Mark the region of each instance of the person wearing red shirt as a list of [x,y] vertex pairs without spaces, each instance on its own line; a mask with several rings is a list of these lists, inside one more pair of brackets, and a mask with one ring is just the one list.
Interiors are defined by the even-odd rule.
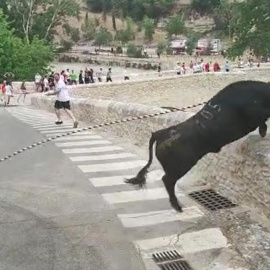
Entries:
[[217,61],[216,61],[213,66],[214,73],[215,72],[220,71],[220,67]]
[[5,91],[6,81],[2,81],[4,82],[0,85],[0,88],[1,92],[0,93],[1,97],[1,101],[4,102],[4,97]]

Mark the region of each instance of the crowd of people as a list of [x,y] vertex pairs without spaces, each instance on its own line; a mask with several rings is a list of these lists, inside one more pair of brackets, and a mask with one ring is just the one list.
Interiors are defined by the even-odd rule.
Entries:
[[[88,84],[98,82],[103,82],[105,78],[106,83],[107,82],[112,82],[112,69],[110,68],[109,67],[106,73],[103,70],[103,68],[99,68],[99,70],[95,72],[92,68],[88,69],[89,68],[85,68],[85,71],[81,70],[77,75],[74,70],[66,69],[67,70],[62,70],[60,74],[61,78],[66,84],[67,85]],[[38,72],[35,77],[36,92],[46,92],[53,89],[54,85],[54,72],[50,72],[52,73],[47,75],[41,76]],[[130,80],[126,70],[125,68],[123,76],[124,80]]]
[[[202,58],[200,62],[196,62],[194,63],[192,59],[190,62],[189,67],[192,72],[195,73],[210,72],[212,67],[212,69],[213,72],[217,72],[221,71],[221,69],[220,65],[216,60],[214,63],[205,61]],[[180,64],[180,62],[178,62],[175,68],[177,75],[185,75],[187,71],[187,69],[185,63]],[[225,72],[229,72],[230,70],[230,66],[227,60],[224,65],[224,70]]]

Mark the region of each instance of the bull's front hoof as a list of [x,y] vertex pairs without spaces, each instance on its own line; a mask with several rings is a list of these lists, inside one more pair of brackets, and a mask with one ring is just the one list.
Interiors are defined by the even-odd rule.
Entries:
[[260,126],[259,129],[259,133],[262,138],[264,138],[266,136],[267,132],[267,125],[262,125],[264,126]]
[[173,201],[172,200],[171,205],[177,212],[182,213],[183,212],[182,208],[179,204],[178,201]]

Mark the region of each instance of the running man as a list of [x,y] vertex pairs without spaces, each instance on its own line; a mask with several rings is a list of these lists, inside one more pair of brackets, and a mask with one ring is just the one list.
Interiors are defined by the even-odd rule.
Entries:
[[55,81],[55,91],[46,93],[46,95],[57,95],[57,98],[55,104],[55,111],[58,119],[55,123],[56,125],[60,125],[64,123],[61,119],[61,114],[59,110],[64,109],[67,114],[72,119],[74,123],[73,127],[76,128],[78,127],[78,122],[75,117],[71,110],[70,105],[70,97],[68,91],[68,89],[65,83],[61,78],[60,80],[60,76],[57,72],[54,77]]

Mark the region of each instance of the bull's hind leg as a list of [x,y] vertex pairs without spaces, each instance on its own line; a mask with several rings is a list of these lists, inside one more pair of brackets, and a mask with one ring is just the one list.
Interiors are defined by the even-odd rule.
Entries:
[[165,174],[162,179],[162,180],[169,195],[171,205],[175,210],[179,212],[183,212],[182,208],[179,203],[176,196],[175,195],[175,185],[178,179],[176,177],[172,177],[166,174]]
[[264,138],[266,136],[267,132],[267,127],[266,123],[263,123],[263,124],[259,126],[259,133],[262,138]]

